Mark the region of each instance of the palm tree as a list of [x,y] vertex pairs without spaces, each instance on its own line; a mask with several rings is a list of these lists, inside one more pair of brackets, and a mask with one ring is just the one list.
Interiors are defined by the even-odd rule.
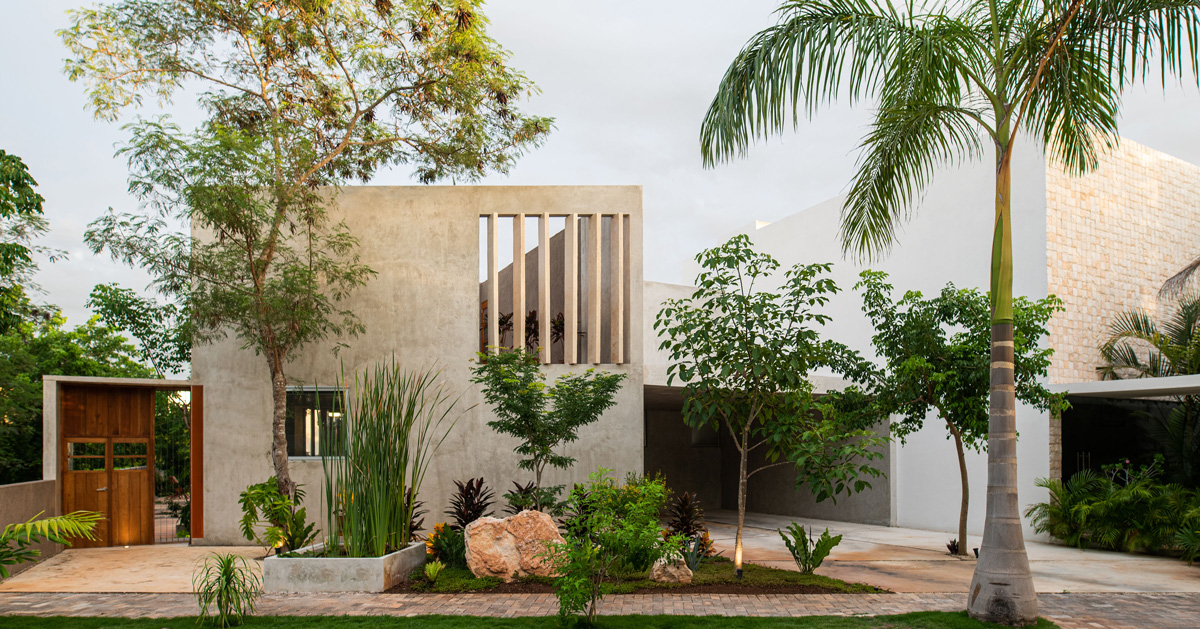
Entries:
[[969,609],[973,617],[1010,624],[1034,622],[1037,606],[1023,541],[1016,487],[1010,168],[1014,140],[1023,125],[1053,159],[1071,172],[1083,173],[1096,167],[1098,150],[1116,145],[1121,88],[1157,67],[1174,77],[1197,71],[1200,0],[964,0],[927,8],[911,3],[899,8],[887,0],[788,0],[778,9],[779,23],[753,36],[727,69],[701,127],[701,149],[706,166],[748,153],[752,141],[779,133],[841,95],[855,102],[872,97],[879,102],[842,215],[840,235],[845,253],[867,258],[879,257],[894,244],[896,232],[938,166],[982,157],[989,139],[996,171],[991,273],[992,347],[988,496],[984,540],[969,595]]
[[[1110,325],[1110,336],[1099,349],[1105,364],[1097,369],[1105,380],[1200,374],[1200,295],[1190,295],[1180,299],[1177,310],[1161,324],[1156,323],[1145,310],[1133,310],[1122,313]],[[1150,435],[1162,449],[1168,463],[1169,480],[1193,487],[1200,486],[1200,396],[1187,395],[1178,397],[1179,404],[1166,414],[1151,415]]]

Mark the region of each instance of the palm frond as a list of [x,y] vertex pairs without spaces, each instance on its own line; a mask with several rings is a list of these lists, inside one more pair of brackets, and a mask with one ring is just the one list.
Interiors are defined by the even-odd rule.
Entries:
[[1200,268],[1200,255],[1193,260],[1174,275],[1165,281],[1159,292],[1159,297],[1173,297],[1182,294],[1189,284],[1190,280]]
[[[1103,64],[1104,73],[1116,81],[1118,88],[1145,77],[1155,69],[1161,72],[1163,82],[1170,75],[1181,77],[1189,70],[1200,82],[1200,7],[1195,0],[1090,0],[1083,4],[1068,30],[1067,39],[1083,46]],[[1158,68],[1151,66],[1157,58]]]
[[701,128],[701,150],[705,165],[710,166],[746,152],[752,141],[784,130],[790,116],[793,125],[798,124],[802,109],[809,115],[819,106],[832,100],[843,89],[852,102],[877,91],[885,77],[896,43],[910,28],[905,18],[899,15],[891,4],[867,0],[793,0],[783,4],[777,12],[780,18],[777,24],[757,34],[740,52],[727,70],[709,107]]
[[27,522],[8,524],[0,535],[0,540],[22,540],[36,542],[45,539],[61,544],[67,543],[69,538],[80,537],[91,540],[95,538],[93,533],[96,523],[105,519],[103,514],[85,511],[78,511],[67,514],[39,519],[40,513]]
[[980,153],[983,149],[969,113],[958,106],[912,101],[879,110],[871,131],[861,146],[864,150],[853,185],[842,211],[840,235],[844,252],[870,257],[886,252],[894,241],[896,225],[908,217],[914,203],[938,166]]

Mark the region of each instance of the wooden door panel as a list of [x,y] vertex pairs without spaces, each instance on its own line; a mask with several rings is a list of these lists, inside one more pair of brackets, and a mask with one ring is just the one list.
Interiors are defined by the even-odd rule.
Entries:
[[110,545],[109,506],[109,473],[105,470],[97,471],[69,471],[64,480],[64,512],[68,513],[81,510],[92,511],[103,514],[106,519],[97,523],[94,540],[75,538],[71,540],[73,547],[101,547]]
[[153,519],[153,500],[149,470],[116,470],[112,472],[113,480],[113,498],[115,506],[112,523],[112,545],[127,545],[150,544],[154,542]]

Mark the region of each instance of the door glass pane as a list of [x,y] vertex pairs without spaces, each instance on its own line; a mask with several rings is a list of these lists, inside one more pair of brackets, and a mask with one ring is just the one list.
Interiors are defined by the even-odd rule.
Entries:
[[121,456],[146,456],[148,446],[147,442],[114,442],[113,447],[113,453],[114,457]]
[[68,460],[68,471],[103,471],[105,468],[105,459],[102,457],[70,457]]
[[94,456],[105,457],[105,443],[101,442],[68,442],[68,456]]
[[147,461],[146,457],[114,457],[114,461],[113,470],[129,470],[146,469]]

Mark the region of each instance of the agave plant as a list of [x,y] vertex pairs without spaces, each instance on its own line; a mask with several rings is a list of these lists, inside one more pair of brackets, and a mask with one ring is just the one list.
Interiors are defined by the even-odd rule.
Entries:
[[454,523],[450,525],[452,529],[463,530],[470,523],[480,518],[492,515],[491,506],[494,501],[494,492],[483,484],[485,480],[481,477],[463,482],[455,480],[454,483],[457,487],[457,491],[450,501],[451,508],[444,513],[454,518]]

